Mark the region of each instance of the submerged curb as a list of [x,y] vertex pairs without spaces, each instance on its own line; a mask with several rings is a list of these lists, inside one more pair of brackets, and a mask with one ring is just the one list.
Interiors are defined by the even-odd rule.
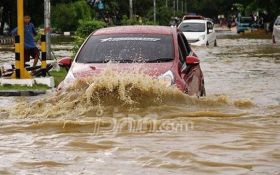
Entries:
[[46,94],[46,90],[0,90],[0,96],[34,96]]

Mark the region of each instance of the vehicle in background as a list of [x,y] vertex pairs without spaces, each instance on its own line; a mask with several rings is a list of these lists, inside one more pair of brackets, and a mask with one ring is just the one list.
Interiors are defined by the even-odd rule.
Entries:
[[213,46],[217,46],[217,44],[216,33],[214,29],[214,24],[210,19],[206,18],[201,18],[201,16],[199,16],[200,19],[189,19],[182,21],[180,25],[179,24],[179,29],[183,32],[188,41],[191,45],[202,46],[209,46],[209,45]]
[[251,30],[253,22],[253,21],[252,17],[240,17],[237,21],[237,33],[245,32],[247,30]]
[[280,43],[280,17],[279,15],[275,21],[273,28],[273,30],[272,39],[273,43]]
[[198,15],[185,15],[184,17],[183,15],[182,21],[186,20],[197,19],[203,19],[201,20],[205,19],[205,17]]
[[76,78],[80,78],[100,75],[106,69],[108,61],[112,70],[117,72],[128,71],[132,68],[138,68],[145,74],[155,78],[164,80],[166,86],[176,86],[181,91],[190,95],[205,96],[204,80],[199,61],[196,55],[192,50],[182,32],[175,27],[153,26],[119,26],[117,27],[113,27],[100,29],[92,33],[86,40],[79,50],[74,60],[73,61],[68,58],[59,61],[59,65],[70,68],[64,81],[59,85],[58,90],[68,88]]

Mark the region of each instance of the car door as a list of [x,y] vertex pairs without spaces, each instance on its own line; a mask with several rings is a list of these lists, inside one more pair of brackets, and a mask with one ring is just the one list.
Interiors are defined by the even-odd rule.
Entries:
[[193,96],[191,95],[203,96],[205,95],[204,86],[204,81],[202,72],[199,64],[195,65],[187,65],[186,62],[186,58],[187,56],[192,55],[196,56],[192,51],[186,39],[182,33],[178,33],[178,39],[179,53],[181,64],[182,64],[181,69],[181,78],[184,79],[185,83],[186,83],[185,87],[185,91],[187,94]]
[[215,33],[213,29],[213,23],[209,21],[207,21],[207,36],[209,45],[214,45],[215,37],[216,34]]
[[278,17],[275,22],[274,27],[273,34],[275,38],[275,39],[278,43],[280,40],[280,17]]

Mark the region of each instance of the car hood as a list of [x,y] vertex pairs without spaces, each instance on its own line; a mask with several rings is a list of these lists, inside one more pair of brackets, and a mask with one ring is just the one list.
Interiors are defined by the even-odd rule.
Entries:
[[183,32],[184,36],[188,39],[186,40],[195,40],[199,39],[202,35],[205,35],[205,32]]
[[165,62],[163,63],[113,63],[103,64],[105,63],[92,64],[74,63],[72,66],[71,70],[75,78],[86,77],[99,74],[106,70],[108,70],[120,73],[121,72],[136,73],[140,73],[140,72],[153,77],[156,77],[162,74],[171,69],[173,62]]

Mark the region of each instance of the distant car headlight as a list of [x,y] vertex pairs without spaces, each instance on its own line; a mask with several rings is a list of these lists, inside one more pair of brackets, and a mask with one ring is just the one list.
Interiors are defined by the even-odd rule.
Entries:
[[174,85],[175,83],[174,75],[173,75],[172,71],[168,70],[168,71],[158,77],[158,79],[160,82],[161,83],[167,87]]
[[203,35],[199,37],[199,39],[200,41],[205,40],[205,35]]

